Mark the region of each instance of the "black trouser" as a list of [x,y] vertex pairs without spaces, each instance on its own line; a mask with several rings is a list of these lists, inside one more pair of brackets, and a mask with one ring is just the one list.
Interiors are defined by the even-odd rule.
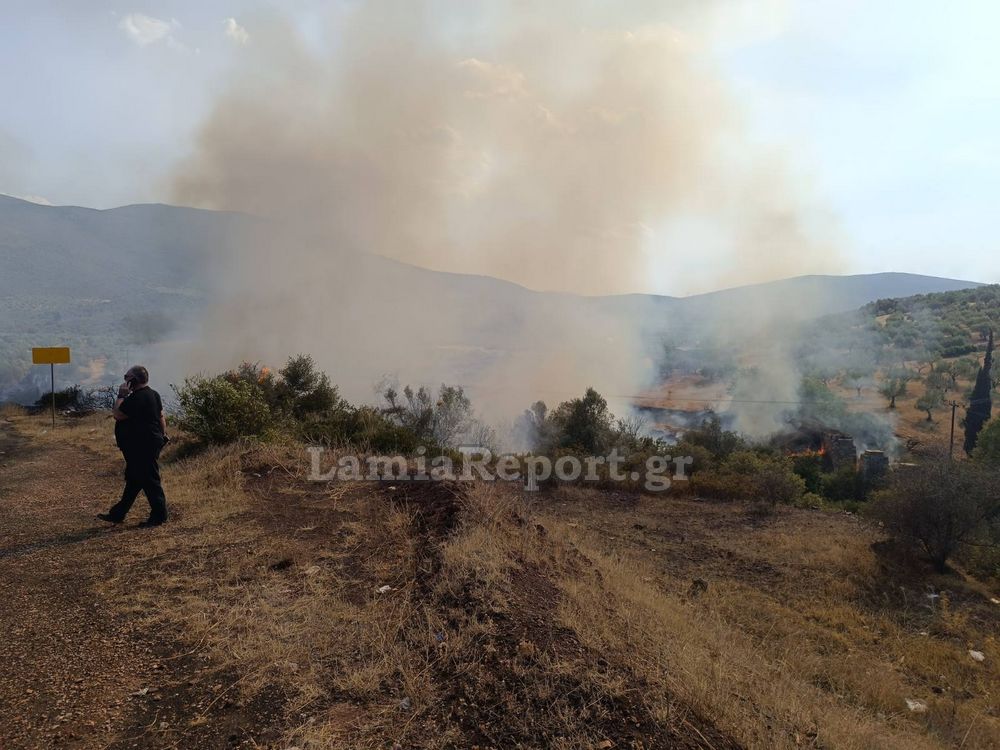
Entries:
[[115,522],[121,522],[130,510],[140,491],[144,491],[150,506],[149,522],[159,523],[167,520],[167,510],[165,496],[161,483],[158,462],[160,448],[141,446],[123,448],[122,452],[126,460],[125,477],[125,485],[121,500],[108,511]]

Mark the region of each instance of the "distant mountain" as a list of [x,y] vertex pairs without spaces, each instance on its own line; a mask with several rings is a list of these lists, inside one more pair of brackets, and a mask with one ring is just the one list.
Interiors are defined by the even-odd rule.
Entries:
[[980,287],[983,283],[905,273],[887,272],[874,274],[841,276],[825,275],[810,275],[726,289],[685,297],[633,294],[593,298],[596,304],[609,311],[636,317],[654,314],[676,314],[693,321],[707,317],[737,322],[745,316],[755,317],[765,314],[776,319],[802,321],[829,314],[853,310],[879,299],[910,297],[914,295]]
[[839,276],[823,275],[811,275],[716,291],[686,298],[687,304],[703,307],[722,305],[732,308],[750,305],[761,300],[782,300],[781,305],[792,314],[796,311],[804,312],[810,317],[852,310],[879,299],[909,297],[914,295],[965,289],[982,286],[979,282],[894,272],[874,273],[876,274]]
[[[181,329],[204,312],[210,298],[225,291],[234,266],[240,265],[240,248],[271,232],[279,249],[279,233],[272,224],[245,215],[160,205],[135,205],[107,210],[46,206],[0,195],[0,389],[18,381],[28,370],[29,347],[69,342],[80,350],[83,359],[100,354],[115,362],[128,360],[129,347],[138,347],[166,334],[170,327]],[[421,325],[424,344],[503,350],[518,346],[525,330],[543,329],[554,321],[578,321],[582,328],[598,318],[654,336],[672,326],[746,326],[749,319],[759,324],[807,320],[823,314],[854,309],[877,299],[970,288],[979,283],[899,273],[847,276],[808,276],[682,298],[640,294],[592,297],[534,291],[496,278],[430,271],[376,256],[349,256],[342,272],[378,278],[392,295],[386,305],[417,310],[441,322],[462,320],[463,326]],[[166,329],[148,325],[151,312],[168,324]],[[553,336],[565,329],[553,328]]]

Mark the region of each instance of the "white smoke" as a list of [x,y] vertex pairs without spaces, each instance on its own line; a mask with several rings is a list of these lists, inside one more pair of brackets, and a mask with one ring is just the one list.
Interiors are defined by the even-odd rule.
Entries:
[[[745,6],[728,2],[618,3],[611,10],[591,3],[453,2],[364,0],[330,12],[322,54],[283,17],[241,18],[254,42],[200,131],[193,154],[176,172],[175,199],[184,204],[246,212],[274,222],[257,236],[239,238],[216,276],[217,295],[202,332],[206,344],[188,356],[201,369],[232,366],[239,358],[275,362],[297,351],[310,352],[348,392],[360,393],[387,371],[420,382],[459,380],[479,389],[497,412],[515,413],[547,391],[554,402],[580,393],[589,384],[609,394],[635,394],[653,371],[637,321],[569,296],[541,303],[533,296],[485,285],[482,298],[465,298],[398,267],[362,257],[370,253],[433,269],[490,275],[539,289],[578,293],[628,292],[649,287],[649,228],[691,212],[717,224],[731,241],[719,277],[748,281],[829,267],[830,250],[814,240],[779,160],[745,142],[739,111],[711,63],[711,43],[725,13],[744,14]],[[699,252],[697,247],[677,247],[677,264]]]

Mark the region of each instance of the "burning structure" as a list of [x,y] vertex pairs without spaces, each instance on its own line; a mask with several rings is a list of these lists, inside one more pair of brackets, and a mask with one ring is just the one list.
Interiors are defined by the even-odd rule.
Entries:
[[876,450],[865,450],[861,455],[859,460],[858,469],[860,477],[865,487],[870,487],[883,479],[889,471],[889,459],[884,451]]
[[863,494],[883,480],[888,473],[890,466],[889,456],[882,450],[863,450],[859,452],[854,437],[841,431],[829,429],[819,423],[808,423],[772,439],[772,445],[791,455],[811,455],[819,457],[823,472],[836,473],[846,470],[856,474],[858,482],[858,492]]
[[838,471],[846,466],[855,466],[858,455],[855,442],[852,436],[815,422],[802,423],[798,428],[774,437],[771,441],[772,445],[787,453],[794,455],[804,455],[815,454],[822,458],[823,470],[831,472]]
[[837,472],[846,467],[856,468],[858,454],[853,437],[839,432],[828,432],[823,435],[822,442],[822,449],[824,468],[832,472]]

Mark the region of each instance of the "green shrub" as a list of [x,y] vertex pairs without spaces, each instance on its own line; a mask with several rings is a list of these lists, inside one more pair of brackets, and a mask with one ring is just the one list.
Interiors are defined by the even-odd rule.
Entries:
[[551,449],[574,449],[590,455],[601,455],[610,448],[614,433],[614,418],[608,408],[606,400],[592,388],[588,388],[583,397],[564,402],[550,413],[548,420],[552,428],[550,434],[554,445],[547,446]]
[[853,466],[844,466],[837,472],[822,474],[820,481],[820,494],[829,500],[836,501],[858,500],[863,497],[862,488],[859,475]]
[[710,450],[701,445],[688,442],[686,438],[664,450],[675,456],[690,456],[693,460],[691,464],[687,469],[687,474],[693,474],[700,471],[706,471],[711,469],[717,464],[717,460]]
[[704,448],[716,459],[724,459],[736,451],[746,449],[746,443],[738,433],[723,429],[719,417],[713,413],[708,416],[698,428],[692,429],[684,433],[683,442]]
[[1000,418],[992,418],[978,434],[976,446],[973,452],[973,459],[982,464],[994,468],[1000,468]]
[[258,389],[275,418],[285,418],[305,421],[344,406],[336,387],[331,384],[327,375],[317,370],[313,360],[309,355],[298,355],[290,358],[276,376],[273,370],[258,363],[243,362],[237,369],[227,372],[223,377],[231,383],[243,382]]
[[995,525],[1000,517],[1000,486],[995,471],[971,461],[949,461],[943,456],[919,466],[896,470],[890,488],[876,494],[871,505],[871,514],[882,522],[889,533],[917,544],[923,549],[938,570],[944,572],[947,562],[961,546],[971,542],[996,547]]
[[[113,386],[85,390],[79,385],[74,385],[55,392],[55,405],[57,410],[67,410],[79,413],[85,413],[100,409],[112,409],[117,396],[117,388]],[[38,410],[51,409],[53,393],[49,392],[42,395],[34,404],[34,408]]]
[[[74,385],[55,392],[55,408],[59,410],[80,407],[85,397],[80,385]],[[34,404],[37,409],[50,408],[53,400],[53,395],[51,391],[42,395]]]
[[707,498],[726,500],[751,500],[755,495],[753,477],[714,470],[700,472],[694,475],[691,481],[692,491],[699,496]]
[[276,397],[279,408],[296,419],[302,420],[329,412],[339,405],[340,400],[336,387],[332,386],[327,375],[317,370],[310,355],[299,355],[289,359],[284,368],[279,371],[281,377],[275,387]]
[[185,379],[182,387],[173,386],[178,404],[177,425],[204,443],[222,444],[232,442],[242,437],[259,436],[273,424],[273,417],[260,387],[245,380],[233,381],[224,377],[207,378],[197,376]]
[[256,362],[252,363],[244,361],[237,369],[228,371],[221,376],[232,383],[243,382],[252,387],[259,389],[264,399],[272,413],[277,413],[278,407],[277,387],[278,381],[270,367],[262,366]]
[[824,498],[817,494],[808,491],[795,501],[794,505],[799,508],[808,509],[819,509],[825,506]]
[[396,423],[379,409],[369,406],[356,407],[345,405],[311,421],[303,429],[303,435],[310,442],[332,445],[353,445],[364,451],[376,453],[413,453],[422,445],[428,448],[428,453],[433,453],[432,447],[422,440],[410,429]]
[[693,489],[702,496],[723,499],[789,504],[798,501],[806,490],[805,481],[794,472],[791,460],[787,457],[775,454],[743,450],[735,452],[716,468],[708,471],[697,472],[692,478]]
[[820,493],[822,484],[822,456],[812,453],[794,456],[792,460],[793,464],[793,471],[802,478],[805,484],[806,491],[809,493]]

